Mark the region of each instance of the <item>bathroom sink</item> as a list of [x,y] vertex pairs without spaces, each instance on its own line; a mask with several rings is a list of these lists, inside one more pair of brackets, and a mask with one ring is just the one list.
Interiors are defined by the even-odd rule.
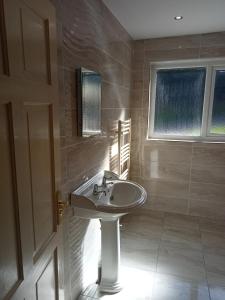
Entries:
[[120,233],[119,222],[120,216],[131,212],[137,208],[143,205],[146,200],[146,192],[143,187],[138,184],[128,180],[124,181],[119,179],[118,175],[109,171],[105,171],[99,173],[83,184],[71,194],[71,205],[74,209],[74,215],[81,218],[90,219],[100,219],[101,223],[101,276],[99,286],[99,290],[102,292],[114,293],[119,292],[122,288],[120,281],[119,271],[120,267]]
[[142,187],[139,185],[130,181],[115,180],[111,185],[111,186],[105,196],[103,193],[99,198],[97,205],[99,209],[104,210],[106,209],[107,211],[112,210],[117,210],[123,212],[133,208],[134,207],[142,205],[145,200],[145,193]]
[[[71,196],[71,204],[75,209],[75,214],[88,219],[98,218],[100,219],[117,218],[132,211],[134,209],[139,207],[143,205],[146,200],[146,193],[143,187],[138,184],[128,180],[121,180],[115,177],[107,182],[103,188],[102,183],[102,179],[104,175],[104,172],[101,172],[86,182],[73,192]],[[96,195],[93,194],[94,185],[98,185],[101,191]],[[107,175],[112,172],[107,171]]]

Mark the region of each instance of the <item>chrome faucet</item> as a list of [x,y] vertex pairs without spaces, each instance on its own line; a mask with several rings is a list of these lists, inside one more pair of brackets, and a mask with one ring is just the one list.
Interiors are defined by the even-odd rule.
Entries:
[[104,171],[104,175],[102,179],[102,183],[101,185],[95,184],[94,183],[93,191],[93,195],[97,195],[101,193],[104,193],[106,197],[107,190],[107,186],[110,184],[112,184],[114,183],[113,181],[109,182],[106,181],[109,180],[116,180],[120,177],[118,175],[113,172],[109,171]]
[[108,184],[113,184],[113,182],[108,182],[107,184],[107,180],[111,179],[113,178],[108,178],[105,176],[103,176],[102,183],[102,187],[107,187]]
[[102,181],[102,185],[103,187],[107,187],[107,184],[113,184],[113,182],[112,181],[107,183],[107,180],[115,180],[119,178],[120,177],[116,174],[110,171],[105,171],[104,174]]
[[103,186],[98,186],[98,184],[94,184],[93,193],[93,195],[97,195],[101,193],[104,193],[106,197],[106,191],[104,190],[100,190],[98,189],[102,187]]

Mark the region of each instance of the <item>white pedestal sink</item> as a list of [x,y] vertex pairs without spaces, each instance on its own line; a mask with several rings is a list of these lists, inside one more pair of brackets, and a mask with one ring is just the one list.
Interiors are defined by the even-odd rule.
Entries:
[[[119,279],[120,255],[120,240],[119,219],[121,216],[131,212],[137,208],[143,205],[146,200],[146,192],[143,187],[136,183],[129,181],[119,180],[117,175],[109,171],[104,171],[99,173],[86,182],[73,192],[71,196],[71,204],[74,208],[74,212],[76,216],[87,219],[95,219],[97,218],[101,220],[101,278],[99,288],[102,292],[116,293],[121,290],[121,287]],[[106,181],[110,179],[110,183]]]

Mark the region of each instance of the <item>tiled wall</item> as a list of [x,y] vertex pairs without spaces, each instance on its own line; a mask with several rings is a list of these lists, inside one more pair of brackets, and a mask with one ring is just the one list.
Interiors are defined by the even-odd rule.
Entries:
[[147,141],[147,120],[149,96],[150,62],[155,61],[163,61],[185,59],[220,57],[225,57],[225,32],[217,33],[179,37],[163,38],[135,41],[134,46],[133,80],[132,87],[132,98],[131,102],[133,127],[132,150],[132,159],[131,163],[132,171],[132,179],[137,181],[144,185],[148,192],[149,196],[145,209],[150,209],[199,216],[225,219],[225,144],[221,143],[216,144],[187,142]]
[[[56,8],[58,32],[58,45],[60,96],[60,118],[62,174],[62,188],[65,198],[81,183],[84,177],[90,177],[103,168],[108,168],[109,160],[109,148],[111,144],[113,135],[111,131],[114,121],[127,118],[131,115],[129,109],[131,74],[131,40],[129,36],[100,0],[52,0]],[[85,221],[73,216],[70,209],[64,221],[64,231],[66,299],[75,299],[83,287],[95,280],[98,266],[99,244],[99,235],[100,231],[98,221]],[[75,69],[80,66],[96,70],[102,74],[102,127],[103,135],[97,138],[85,138],[77,137],[75,74]]]

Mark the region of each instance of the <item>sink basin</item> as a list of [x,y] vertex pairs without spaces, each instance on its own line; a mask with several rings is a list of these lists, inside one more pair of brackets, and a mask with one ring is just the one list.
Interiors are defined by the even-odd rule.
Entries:
[[145,201],[145,192],[143,188],[139,185],[135,183],[130,181],[114,180],[107,192],[106,195],[102,194],[99,198],[96,204],[99,209],[108,211],[112,210],[113,211],[117,210],[119,212],[127,212],[134,207],[141,206]]
[[74,215],[87,219],[101,219],[101,276],[99,286],[100,292],[116,293],[121,290],[119,271],[120,265],[120,239],[119,218],[123,215],[131,212],[137,208],[143,205],[146,200],[147,195],[143,187],[138,184],[131,181],[120,180],[117,175],[109,171],[102,171],[82,185],[71,194],[71,205],[74,209]]
[[[101,187],[104,172],[100,172],[73,192],[71,196],[71,204],[75,209],[75,213],[81,217],[90,219],[97,218],[102,219],[117,218],[132,211],[132,210],[141,206],[145,203],[146,199],[146,193],[143,187],[138,184],[131,181],[118,179],[110,180],[108,184],[107,182],[105,187]],[[94,184],[98,184],[101,188],[102,192],[97,195],[93,195]]]

